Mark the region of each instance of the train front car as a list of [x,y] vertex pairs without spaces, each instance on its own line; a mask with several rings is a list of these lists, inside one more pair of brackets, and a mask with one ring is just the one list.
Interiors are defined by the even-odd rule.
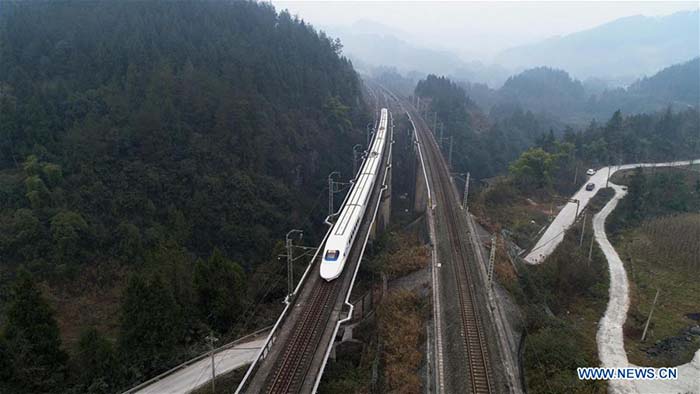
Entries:
[[325,247],[323,258],[320,268],[320,274],[323,279],[327,281],[331,281],[337,278],[341,274],[347,258],[346,243],[340,236],[335,236],[331,235],[328,240]]
[[389,112],[382,108],[379,126],[367,158],[364,163],[360,172],[356,179],[344,206],[339,215],[326,242],[322,261],[320,267],[320,276],[328,282],[340,277],[359,229],[371,195],[380,165],[384,146]]

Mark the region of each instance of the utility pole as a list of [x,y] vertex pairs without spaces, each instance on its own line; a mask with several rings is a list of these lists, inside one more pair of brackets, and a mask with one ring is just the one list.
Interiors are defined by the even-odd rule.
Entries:
[[593,234],[591,238],[591,239],[588,256],[588,264],[589,266],[592,258],[593,242],[594,244],[595,235]]
[[449,167],[451,170],[452,166],[452,161],[453,143],[453,136],[450,136],[450,140],[449,153],[448,158],[449,156]]
[[642,337],[641,336],[641,341],[644,342],[649,324],[654,310],[655,305],[656,305],[660,290],[658,289],[657,289],[653,303],[647,320],[645,326]]
[[584,236],[586,223],[586,214],[584,213],[582,225],[581,234],[579,245],[579,248],[581,248]]
[[215,393],[215,369],[214,346],[214,342],[218,340],[218,339],[213,336],[213,332],[210,331],[210,335],[205,338],[209,343],[210,350],[211,366],[212,376],[211,383],[211,387],[212,393]]
[[288,299],[290,299],[294,291],[293,270],[293,241],[291,235],[295,233],[299,233],[299,239],[301,239],[303,235],[303,230],[295,229],[291,229],[286,235],[285,239],[287,263],[288,283]]
[[463,201],[463,208],[468,211],[468,206],[467,204],[468,200],[469,184],[470,178],[470,174],[471,173],[467,172],[465,183]]
[[489,298],[491,297],[492,289],[493,270],[494,270],[496,250],[497,244],[497,237],[493,236],[491,240],[491,247],[489,261],[487,281],[488,290]]
[[[569,202],[575,202],[576,204],[576,211],[575,216],[573,221],[575,222],[576,219],[578,215],[579,211],[579,207],[580,201],[577,199],[570,199]],[[550,208],[550,213],[552,210],[552,208]]]
[[368,148],[369,149],[371,138],[371,134],[373,134],[373,125],[371,122],[367,124],[366,132],[367,130],[367,145],[366,145]]
[[575,172],[573,184],[576,185],[577,183],[578,166],[578,163],[576,163],[575,168]]
[[336,171],[333,171],[333,172],[329,174],[328,179],[329,196],[328,205],[328,215],[329,217],[333,215],[335,211],[334,210],[334,203],[333,199],[334,191],[334,182],[332,178],[335,175],[340,175],[340,172]]
[[604,187],[608,188],[609,181],[611,169],[611,167],[612,166],[608,165],[608,171],[606,181],[606,186]]
[[356,177],[357,175],[357,168],[358,156],[358,152],[357,147],[361,148],[362,146],[361,144],[357,144],[353,146],[353,177]]

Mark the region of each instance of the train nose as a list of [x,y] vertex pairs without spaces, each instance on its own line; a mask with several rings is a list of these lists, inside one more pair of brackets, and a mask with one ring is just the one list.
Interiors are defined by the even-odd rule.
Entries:
[[330,281],[336,279],[340,274],[342,267],[342,261],[327,262],[323,261],[320,267],[320,276],[325,280]]

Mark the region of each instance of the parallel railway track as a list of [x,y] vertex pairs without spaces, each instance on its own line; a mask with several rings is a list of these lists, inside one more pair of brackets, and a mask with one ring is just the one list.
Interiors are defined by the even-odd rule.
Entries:
[[325,329],[338,293],[339,281],[328,282],[318,279],[311,296],[299,320],[295,325],[292,335],[278,362],[264,391],[269,394],[299,392],[309,367],[312,358],[321,339],[324,328]]
[[[426,154],[430,156],[426,164],[435,182],[433,190],[437,201],[440,220],[446,223],[448,239],[452,256],[452,267],[457,286],[461,319],[461,334],[464,339],[463,346],[468,365],[469,382],[472,393],[490,393],[494,392],[486,342],[483,328],[476,306],[475,290],[471,281],[466,256],[473,253],[459,229],[459,217],[465,214],[457,204],[452,185],[445,164],[438,147],[430,135],[423,134],[422,139]],[[427,130],[424,124],[421,130]],[[439,168],[433,168],[436,163]]]

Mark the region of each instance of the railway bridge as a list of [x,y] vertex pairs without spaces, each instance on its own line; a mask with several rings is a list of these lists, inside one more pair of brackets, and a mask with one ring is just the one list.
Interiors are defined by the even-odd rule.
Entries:
[[320,273],[320,264],[323,257],[323,248],[331,230],[325,236],[285,308],[238,388],[236,393],[310,393],[316,391],[341,324],[350,320],[353,312],[349,299],[358,269],[370,236],[378,231],[388,222],[392,148],[393,136],[393,121],[389,113],[384,151],[377,176],[370,195],[368,204],[355,239],[342,272],[338,278],[329,282],[322,279]]

